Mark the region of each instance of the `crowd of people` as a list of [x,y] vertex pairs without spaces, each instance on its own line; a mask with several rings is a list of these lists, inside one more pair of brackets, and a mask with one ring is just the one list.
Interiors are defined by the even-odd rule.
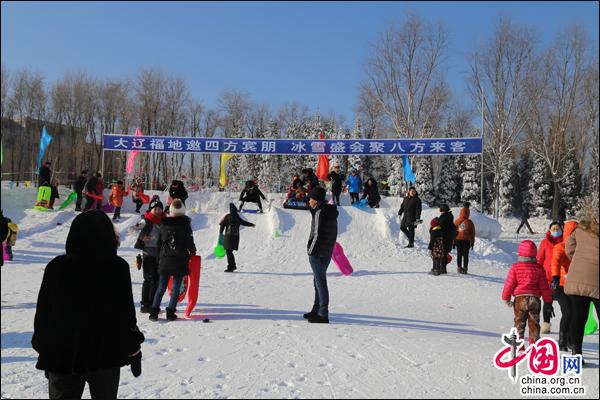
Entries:
[[[56,257],[46,266],[37,304],[32,345],[39,355],[36,367],[46,372],[51,397],[80,397],[86,381],[93,397],[116,397],[120,367],[129,364],[135,377],[141,375],[141,347],[144,337],[137,327],[129,270],[126,262],[116,254],[120,239],[105,211],[93,210],[92,205],[104,188],[101,175],[97,173],[87,179],[87,171],[83,171],[73,185],[77,195],[76,209],[81,210],[81,201],[86,198],[85,210],[73,220],[66,243],[66,255]],[[529,239],[518,245],[517,262],[509,269],[501,299],[513,309],[515,326],[521,339],[525,337],[525,326],[529,324],[529,344],[535,343],[541,334],[550,332],[554,299],[559,303],[562,315],[559,327],[559,350],[582,354],[583,330],[591,301],[599,308],[598,273],[598,213],[587,207],[579,221],[553,221],[539,247]],[[109,201],[115,208],[113,220],[118,220],[123,201],[130,193],[138,214],[143,204],[148,204],[148,208],[134,228],[139,231],[135,247],[143,252],[135,261],[143,276],[140,310],[153,322],[159,319],[161,303],[170,279],[172,289],[166,310],[166,321],[177,320],[176,309],[183,278],[190,273],[188,265],[196,250],[190,218],[186,216],[185,200],[189,197],[182,181],[175,180],[170,184],[166,208],[157,194],[151,199],[144,198],[142,181],[138,178],[127,189],[121,180],[112,185]],[[377,208],[381,200],[376,180],[372,177],[363,182],[355,169],[347,178],[336,163],[329,175],[331,196],[327,201],[327,192],[310,167],[295,177],[286,198],[305,203],[312,214],[307,247],[308,263],[313,273],[314,300],[311,309],[302,316],[310,323],[329,323],[329,294],[326,272],[331,261],[337,237],[340,196],[346,188],[353,204],[365,199],[370,207]],[[457,274],[468,274],[469,253],[475,246],[476,226],[470,218],[470,203],[464,203],[456,220],[448,204],[439,205],[439,215],[430,221],[430,239],[428,247],[433,263],[430,273],[435,276],[447,274],[452,252],[456,248]],[[245,203],[256,203],[262,213],[262,200],[266,199],[254,178],[246,182],[239,197],[240,205],[229,203],[229,212],[219,221],[219,235],[227,256],[227,273],[238,269],[233,252],[239,249],[241,226],[256,226],[240,216]],[[407,248],[415,248],[415,228],[421,223],[422,203],[415,188],[411,187],[405,195],[399,210],[400,226],[408,241]],[[8,235],[6,218],[2,217],[2,239]],[[73,303],[70,298],[82,295],[91,301]],[[105,296],[105,287],[111,287],[111,296]],[[96,232],[93,239],[84,232]],[[64,287],[70,290],[52,290],[56,287]],[[77,268],[85,262],[88,268]],[[540,328],[540,313],[544,321]],[[529,226],[525,217],[523,225]]]

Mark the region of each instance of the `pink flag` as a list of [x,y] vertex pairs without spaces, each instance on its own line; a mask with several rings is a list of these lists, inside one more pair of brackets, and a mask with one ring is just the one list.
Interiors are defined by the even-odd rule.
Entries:
[[[133,172],[135,164],[135,157],[141,152],[136,150],[133,150],[129,152],[126,169],[127,173],[130,174]],[[144,135],[143,134],[139,128],[136,128],[136,131],[134,136],[138,137],[142,137]]]

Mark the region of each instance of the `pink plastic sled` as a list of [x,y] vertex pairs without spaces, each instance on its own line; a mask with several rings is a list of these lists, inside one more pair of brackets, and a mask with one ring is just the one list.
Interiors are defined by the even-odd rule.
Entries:
[[336,242],[333,250],[332,259],[340,271],[344,275],[349,275],[353,273],[353,269],[349,261],[345,255],[342,246],[337,242]]
[[8,261],[9,259],[9,255],[7,251],[6,250],[6,244],[4,243],[2,243],[2,256],[4,261]]
[[110,203],[107,203],[102,206],[102,210],[107,213],[110,213],[114,211],[114,205]]

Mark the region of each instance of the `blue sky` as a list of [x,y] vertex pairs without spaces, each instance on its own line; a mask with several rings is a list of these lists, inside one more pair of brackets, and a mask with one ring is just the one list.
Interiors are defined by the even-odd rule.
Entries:
[[450,45],[446,67],[449,84],[458,99],[468,107],[472,104],[465,98],[466,56],[491,35],[494,23],[499,15],[508,15],[516,22],[528,25],[537,32],[542,43],[547,43],[570,23],[583,24],[593,41],[598,55],[599,18],[598,2],[324,2],[231,2],[202,3],[182,2],[64,2],[3,2],[1,17],[1,61],[11,70],[24,66],[43,73],[50,83],[58,79],[68,70],[85,70],[99,79],[133,77],[141,68],[158,67],[187,81],[192,95],[208,107],[215,107],[219,95],[225,90],[234,89],[249,93],[254,101],[270,105],[273,109],[286,102],[296,101],[329,116],[332,111],[352,119],[358,85],[363,77],[363,64],[369,52],[369,45],[389,22],[399,21],[406,10],[416,11],[425,19],[444,22],[450,34]]

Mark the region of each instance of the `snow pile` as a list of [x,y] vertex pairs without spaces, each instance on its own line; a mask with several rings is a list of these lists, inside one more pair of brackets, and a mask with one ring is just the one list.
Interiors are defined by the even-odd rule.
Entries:
[[[502,227],[498,221],[486,215],[480,213],[475,210],[471,209],[470,218],[475,226],[476,236],[476,241],[482,239],[492,242],[498,239],[502,231]],[[429,242],[429,237],[430,221],[434,218],[440,215],[439,209],[423,206],[421,217],[423,223],[418,226],[416,230],[416,237],[422,241]],[[457,219],[459,214],[460,208],[451,208],[454,218]]]

